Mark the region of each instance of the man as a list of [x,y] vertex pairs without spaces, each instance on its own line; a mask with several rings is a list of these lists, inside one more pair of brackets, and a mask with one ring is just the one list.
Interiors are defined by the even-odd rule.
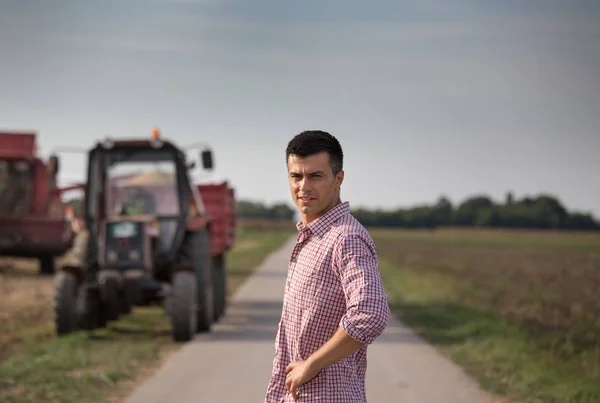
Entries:
[[390,314],[379,271],[374,242],[366,230],[350,213],[348,202],[341,202],[340,189],[344,178],[342,149],[336,138],[324,131],[305,131],[294,137],[287,146],[286,155],[289,183],[293,200],[301,214],[301,220],[297,223],[298,237],[290,260],[283,304],[282,316],[275,341],[276,349],[271,380],[268,385],[265,403],[298,402],[349,403],[366,402],[366,389],[365,385],[367,345],[373,342],[384,330]]

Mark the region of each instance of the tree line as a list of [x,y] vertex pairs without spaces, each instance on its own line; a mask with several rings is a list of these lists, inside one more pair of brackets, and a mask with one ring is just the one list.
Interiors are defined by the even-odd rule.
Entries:
[[427,228],[434,228],[440,226],[481,227],[496,228],[554,229],[571,230],[600,230],[600,223],[590,214],[578,212],[569,212],[563,204],[555,197],[543,194],[533,197],[527,196],[516,200],[511,193],[508,193],[504,202],[499,203],[484,195],[473,195],[455,206],[445,197],[441,197],[435,204],[417,206],[410,208],[387,211],[379,210],[358,209],[353,211],[354,216],[364,225],[390,227]]
[[[442,195],[436,203],[429,205],[425,204],[411,207],[385,210],[360,208],[353,209],[352,213],[364,226],[419,228],[432,228],[444,226],[507,228],[546,229],[579,230],[600,230],[600,221],[596,220],[591,214],[579,212],[569,212],[559,199],[550,195],[543,194],[533,197],[527,196],[517,200],[509,192],[503,202],[496,202],[486,195],[474,195],[455,205]],[[268,204],[249,200],[239,200],[236,204],[237,217],[244,218],[278,220],[295,220],[297,211],[285,203]],[[71,200],[67,203],[75,206],[77,214],[80,209],[80,200]]]
[[261,219],[284,220],[291,220],[295,218],[296,211],[286,204],[284,203],[276,203],[271,205],[267,205],[263,203],[246,200],[240,200],[236,202],[236,213],[238,217],[243,218]]
[[[526,196],[518,200],[509,192],[503,202],[497,202],[485,195],[474,195],[453,206],[448,198],[443,196],[434,204],[387,210],[359,208],[352,210],[352,214],[365,226],[416,228],[433,228],[441,226],[482,227],[495,228],[557,229],[568,230],[600,230],[600,223],[591,214],[579,212],[569,212],[559,199],[551,195],[543,194],[532,197]],[[268,206],[263,203],[242,200],[237,202],[237,216],[243,218],[284,219],[293,220],[296,211],[284,203],[279,203]]]

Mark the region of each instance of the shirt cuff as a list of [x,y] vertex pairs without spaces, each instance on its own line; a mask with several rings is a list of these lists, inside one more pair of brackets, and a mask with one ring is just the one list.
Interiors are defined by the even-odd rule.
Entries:
[[340,322],[340,326],[355,340],[363,345],[368,344],[372,341],[369,338],[355,326],[344,316]]

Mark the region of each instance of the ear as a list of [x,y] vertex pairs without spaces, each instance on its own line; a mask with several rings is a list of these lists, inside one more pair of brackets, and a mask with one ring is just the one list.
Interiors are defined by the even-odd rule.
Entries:
[[335,179],[335,183],[337,188],[340,188],[343,182],[344,176],[344,171],[342,170],[336,175]]

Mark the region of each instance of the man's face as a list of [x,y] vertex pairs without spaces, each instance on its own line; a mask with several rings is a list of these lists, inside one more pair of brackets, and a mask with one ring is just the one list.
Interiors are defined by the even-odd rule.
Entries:
[[302,217],[302,221],[306,224],[321,216],[335,205],[339,197],[339,190],[343,180],[344,174],[343,170],[334,176],[329,160],[329,154],[324,152],[303,158],[293,154],[288,157],[288,175],[290,188],[293,200],[301,213]]

